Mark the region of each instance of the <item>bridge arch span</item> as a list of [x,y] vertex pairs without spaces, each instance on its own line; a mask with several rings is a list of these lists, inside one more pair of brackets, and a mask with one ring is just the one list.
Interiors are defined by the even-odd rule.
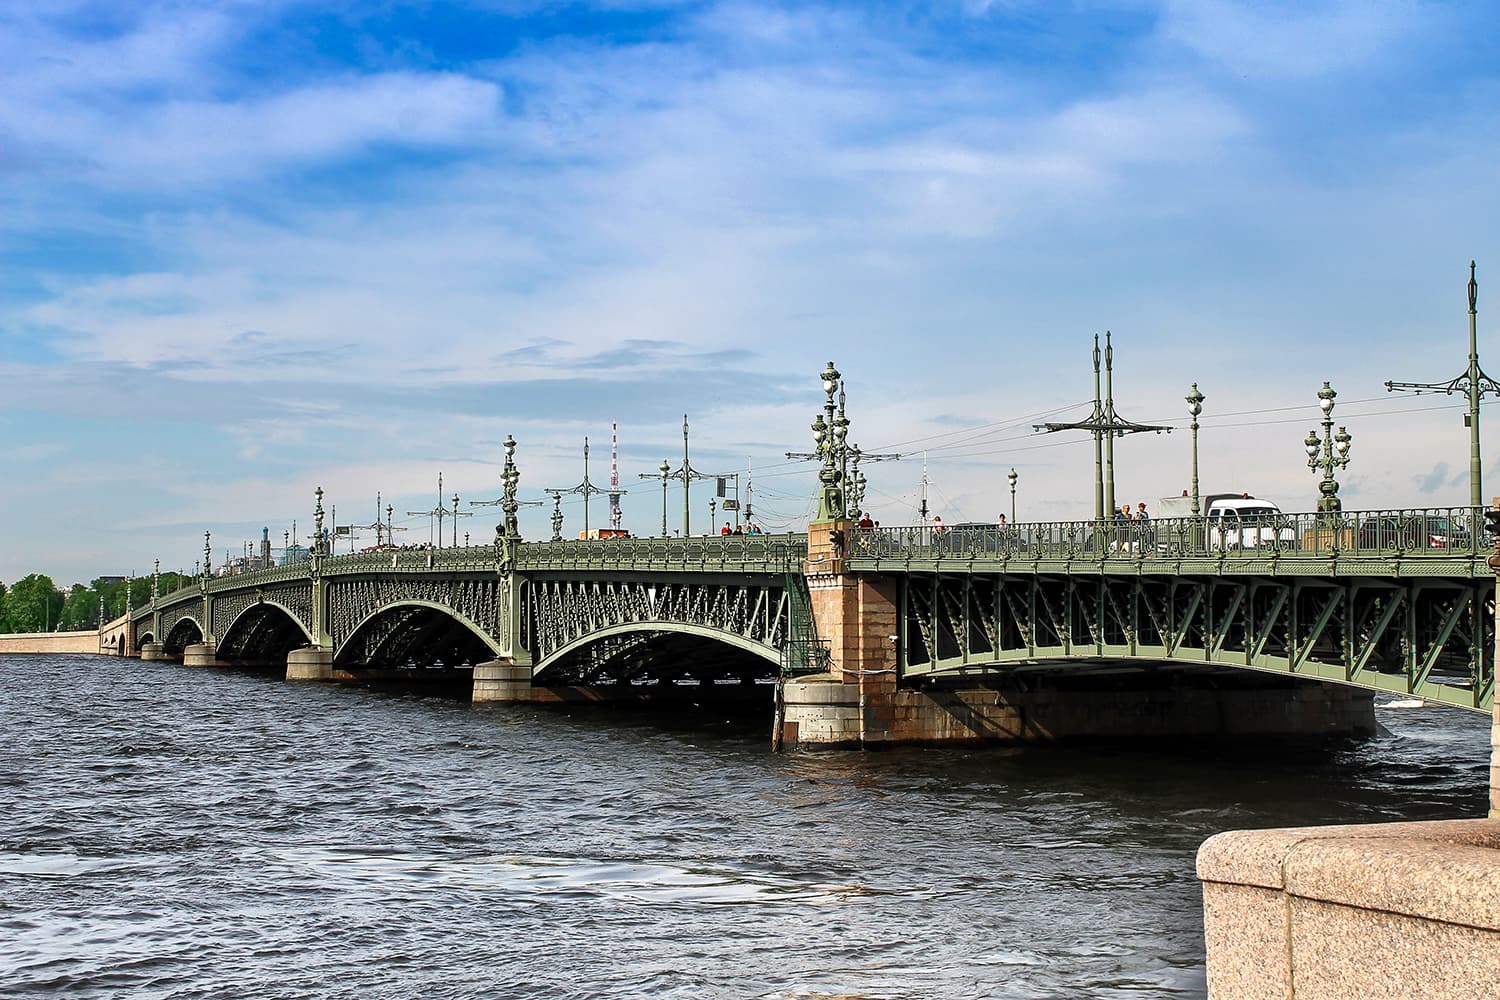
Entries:
[[501,645],[472,619],[441,603],[419,599],[406,599],[381,607],[358,622],[335,653],[335,663],[346,666],[395,667],[411,664],[430,667],[440,663],[447,666],[484,662],[500,655]]
[[167,656],[180,657],[187,646],[204,642],[204,634],[201,624],[193,614],[183,614],[172,625],[167,625],[168,619],[163,618],[163,651]]
[[532,678],[543,683],[584,683],[646,679],[662,681],[690,678],[705,682],[716,680],[750,681],[776,677],[781,665],[781,650],[736,632],[695,623],[660,621],[613,624],[571,639],[536,663]]
[[264,663],[273,666],[282,666],[289,651],[311,644],[312,636],[293,609],[278,601],[268,598],[261,598],[240,611],[218,639],[216,654],[220,660]]

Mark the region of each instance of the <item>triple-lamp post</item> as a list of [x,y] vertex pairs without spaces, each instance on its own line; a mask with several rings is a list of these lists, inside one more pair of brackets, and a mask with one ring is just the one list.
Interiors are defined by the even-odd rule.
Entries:
[[840,374],[831,360],[820,375],[826,396],[824,412],[817,415],[812,425],[816,454],[823,462],[818,476],[821,485],[816,519],[820,522],[840,521],[848,518],[842,482],[843,474],[842,465],[846,459],[845,442],[848,431],[848,421],[836,412],[835,396],[840,386]]
[[1317,394],[1322,415],[1323,434],[1321,440],[1315,430],[1309,432],[1304,444],[1308,457],[1308,467],[1315,472],[1322,470],[1323,477],[1319,485],[1320,496],[1316,509],[1321,515],[1336,516],[1342,510],[1338,495],[1339,485],[1334,476],[1334,469],[1347,467],[1352,437],[1342,425],[1334,434],[1331,415],[1335,405],[1336,392],[1326,380]]
[[1011,500],[1010,509],[1010,520],[1013,525],[1016,521],[1016,496],[1017,484],[1019,477],[1017,471],[1012,467],[1007,475],[1010,491]]

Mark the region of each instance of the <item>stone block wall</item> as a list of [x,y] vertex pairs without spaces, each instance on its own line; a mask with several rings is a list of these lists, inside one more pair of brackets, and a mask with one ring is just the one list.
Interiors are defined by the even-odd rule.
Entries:
[[1372,735],[1376,728],[1371,693],[1340,685],[1204,675],[1189,668],[1136,675],[1127,680],[1078,676],[1033,677],[1024,683],[1014,678],[964,686],[933,685],[885,691],[864,689],[847,677],[833,675],[788,681],[784,687],[785,721],[783,732],[784,745],[876,746],[890,744],[973,744],[1133,738],[1156,739],[1289,736]]
[[1197,870],[1203,884],[1209,996],[1215,1000],[1321,1000],[1421,998],[1425,1000],[1462,1000],[1500,996],[1500,819],[1234,831],[1212,837],[1199,849]]
[[94,630],[72,632],[0,634],[0,654],[71,653],[84,653],[97,654],[101,652],[101,634]]

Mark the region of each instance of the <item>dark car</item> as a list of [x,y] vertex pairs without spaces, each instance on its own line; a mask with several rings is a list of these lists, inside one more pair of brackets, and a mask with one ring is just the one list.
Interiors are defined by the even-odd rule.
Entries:
[[1471,543],[1471,536],[1467,529],[1447,516],[1437,515],[1414,515],[1406,522],[1411,540],[1416,547],[1443,549],[1467,549]]
[[1373,515],[1362,518],[1358,526],[1356,538],[1359,548],[1377,550],[1448,549],[1467,549],[1472,539],[1468,530],[1445,515]]
[[1013,527],[981,522],[964,522],[946,526],[943,532],[933,534],[933,545],[946,553],[962,555],[1008,555],[1026,548],[1025,541]]

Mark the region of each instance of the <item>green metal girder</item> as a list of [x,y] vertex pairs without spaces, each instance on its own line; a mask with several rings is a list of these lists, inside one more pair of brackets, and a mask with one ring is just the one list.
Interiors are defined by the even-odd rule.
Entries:
[[[911,595],[903,602],[924,640],[899,652],[903,677],[991,672],[1056,660],[1110,660],[1202,664],[1258,670],[1412,694],[1439,702],[1486,711],[1492,703],[1493,679],[1485,649],[1494,643],[1492,619],[1486,612],[1493,588],[1481,580],[1414,581],[1333,579],[1290,581],[1251,578],[1100,577],[973,573],[910,574],[903,579]],[[973,646],[956,640],[975,616],[993,609],[998,617],[983,629],[964,632]],[[1465,619],[1487,623],[1479,635],[1460,634]],[[1402,646],[1389,638],[1397,625],[1417,639]],[[1486,664],[1477,679],[1470,677],[1472,663]],[[1088,643],[1077,641],[1080,627],[1088,632]]]

